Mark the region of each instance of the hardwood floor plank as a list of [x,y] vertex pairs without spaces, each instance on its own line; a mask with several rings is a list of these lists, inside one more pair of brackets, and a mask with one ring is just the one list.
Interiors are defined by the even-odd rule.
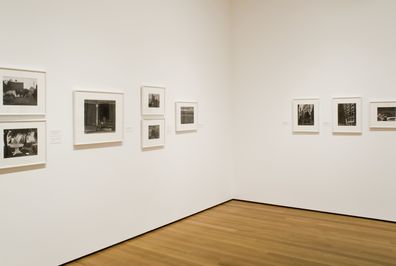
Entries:
[[110,266],[121,265],[198,266],[202,265],[223,266],[262,266],[300,265],[305,266],[328,266],[332,265],[343,266],[396,266],[396,224],[394,223],[316,212],[234,200],[167,226],[68,264],[70,266],[90,266],[97,265]]

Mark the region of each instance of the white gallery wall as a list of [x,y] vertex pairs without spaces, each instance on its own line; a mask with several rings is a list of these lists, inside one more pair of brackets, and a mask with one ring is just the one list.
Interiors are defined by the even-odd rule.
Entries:
[[[0,66],[47,71],[47,116],[48,142],[46,167],[34,167],[0,171],[0,265],[57,265],[132,237],[225,201],[231,199],[232,152],[231,147],[231,103],[229,89],[229,24],[230,2],[225,0],[174,0],[60,1],[40,0],[34,1],[6,0],[1,2]],[[73,148],[73,124],[72,91],[77,89],[121,91],[125,93],[124,104],[124,142],[120,145],[102,145],[81,149]],[[162,149],[142,152],[140,138],[140,89],[142,85],[166,86],[166,146]],[[195,133],[175,134],[174,102],[179,100],[199,102],[199,130]],[[51,135],[62,137],[51,141]]]
[[[396,99],[396,2],[391,0],[233,0],[232,5],[232,27],[233,71],[232,76],[234,104],[235,156],[235,173],[236,198],[267,203],[396,221],[395,203],[396,199],[396,178],[395,169],[396,131],[369,131],[368,126],[368,101],[376,99]],[[363,96],[363,135],[332,135],[331,98],[338,96]],[[292,100],[296,97],[320,97],[320,135],[292,134]]]

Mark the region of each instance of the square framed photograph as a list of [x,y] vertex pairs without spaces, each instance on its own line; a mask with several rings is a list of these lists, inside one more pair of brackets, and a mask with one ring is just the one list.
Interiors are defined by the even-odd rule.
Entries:
[[124,94],[120,92],[84,91],[74,91],[74,145],[82,145],[115,142],[122,142],[123,138],[123,102]]
[[197,122],[198,114],[197,116],[198,110],[198,103],[196,102],[176,102],[175,106],[176,114],[176,131],[178,132],[191,131],[196,131],[198,126],[198,120]]
[[165,88],[162,87],[144,86],[141,89],[141,109],[142,115],[159,115],[163,116],[165,113]]
[[46,73],[41,71],[22,70],[14,69],[0,68],[0,77],[2,81],[1,83],[2,99],[0,107],[0,115],[45,115],[46,109]]
[[358,133],[356,134],[362,133],[362,97],[335,97],[332,102],[333,116],[333,132],[336,133]]
[[161,147],[165,145],[165,120],[163,119],[143,119],[142,122],[141,129],[142,147],[143,149],[157,147]]
[[319,98],[311,98],[307,99],[293,99],[293,132],[307,132],[318,133],[320,128],[319,123],[319,117],[320,113],[319,106]]
[[396,129],[396,101],[372,101],[374,102],[370,102],[370,128]]
[[16,167],[20,167],[39,164],[46,164],[46,124],[45,120],[30,120],[32,121],[27,121],[7,122],[9,121],[0,122],[0,133],[2,136],[2,142],[3,146],[1,152],[0,169]]

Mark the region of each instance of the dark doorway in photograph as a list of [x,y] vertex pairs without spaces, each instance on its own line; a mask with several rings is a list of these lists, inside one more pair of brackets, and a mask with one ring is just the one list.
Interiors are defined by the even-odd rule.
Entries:
[[193,124],[194,122],[194,107],[181,107],[181,124]]
[[37,106],[37,98],[38,90],[37,79],[31,78],[6,77],[5,77],[3,77],[3,105],[18,105]]
[[388,121],[388,122],[392,121],[392,122],[396,121],[396,107],[378,107],[377,112],[377,121]]
[[159,108],[160,106],[160,94],[151,94],[150,92],[149,97],[148,104],[150,108]]
[[84,130],[86,134],[99,133],[110,133],[115,132],[116,128],[116,102],[112,100],[84,100]]
[[37,155],[38,145],[38,141],[37,143],[38,137],[37,128],[29,128],[27,129],[4,129],[3,142],[4,140],[4,158],[9,158],[29,156]]
[[357,124],[357,109],[356,111],[357,106],[356,103],[339,103],[338,106],[338,125],[341,126],[356,126]]
[[298,107],[298,125],[301,126],[314,126],[314,104],[298,104],[297,109]]
[[153,139],[159,139],[160,137],[160,125],[149,125],[148,130],[148,137],[150,140]]

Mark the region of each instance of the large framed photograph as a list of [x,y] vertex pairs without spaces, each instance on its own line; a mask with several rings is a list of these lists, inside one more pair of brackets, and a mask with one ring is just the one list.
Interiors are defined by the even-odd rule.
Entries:
[[319,108],[319,99],[315,98],[308,99],[293,99],[293,132],[306,132],[319,133],[319,117],[320,113]]
[[373,128],[381,128],[396,129],[396,101],[376,101],[370,103],[370,127]]
[[144,149],[149,148],[160,147],[165,145],[165,120],[163,119],[143,119],[142,122],[141,130],[142,134],[142,148]]
[[2,142],[3,146],[1,150],[0,169],[15,167],[19,167],[46,163],[46,122],[43,120],[37,121],[33,121],[0,122],[0,133],[2,136]]
[[45,103],[46,97],[46,85],[45,72],[37,71],[23,70],[0,68],[0,71],[2,99],[0,106],[0,115],[45,115],[45,111],[46,107]]
[[74,91],[74,145],[81,145],[102,143],[115,142],[121,142],[123,139],[123,98],[124,94],[120,92],[82,91]]
[[142,115],[159,115],[163,116],[165,113],[165,88],[161,87],[143,86],[141,89],[141,109]]
[[176,114],[176,131],[178,132],[191,131],[195,131],[197,130],[198,120],[197,122],[198,103],[196,102],[176,102],[175,106]]
[[362,103],[362,97],[348,97],[344,98],[338,97],[333,99],[333,132],[336,133],[362,133],[362,113],[361,109]]

